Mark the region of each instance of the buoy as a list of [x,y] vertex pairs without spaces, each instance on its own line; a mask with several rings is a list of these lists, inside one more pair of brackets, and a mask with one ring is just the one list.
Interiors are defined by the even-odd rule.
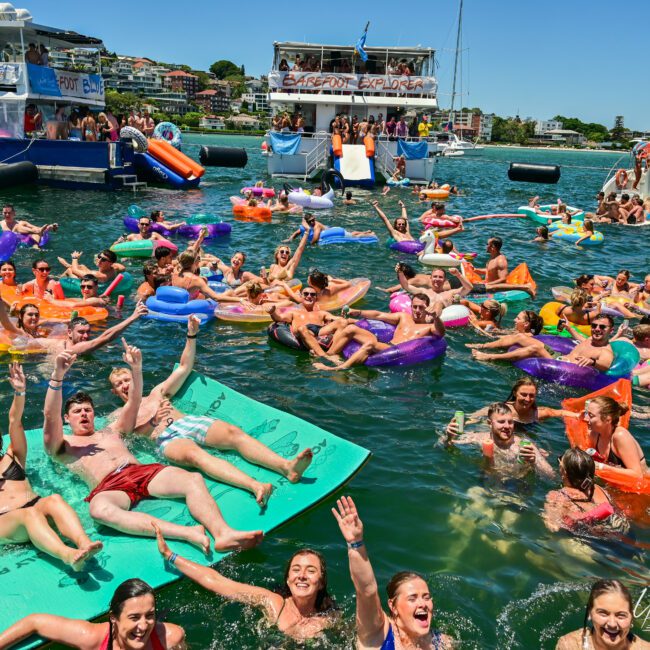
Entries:
[[29,161],[18,162],[0,166],[0,189],[10,188],[34,182],[38,179],[38,169],[35,164]]
[[242,168],[246,166],[248,159],[245,149],[232,147],[210,146],[202,146],[199,153],[200,162],[205,166],[211,166],[235,168]]
[[558,182],[560,178],[560,167],[557,165],[551,165],[520,163],[510,163],[508,171],[508,178],[512,181],[538,183],[554,184]]

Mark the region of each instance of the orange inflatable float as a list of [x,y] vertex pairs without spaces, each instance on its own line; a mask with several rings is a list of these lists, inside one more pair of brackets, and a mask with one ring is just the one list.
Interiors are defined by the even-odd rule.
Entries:
[[[624,492],[630,492],[640,494],[650,494],[650,475],[646,474],[643,478],[631,476],[619,467],[606,465],[601,469],[596,469],[596,475],[611,485]],[[617,382],[583,397],[567,399],[562,402],[562,408],[577,413],[583,412],[587,401],[599,396],[611,397],[618,402],[623,402],[632,405],[632,391],[631,382],[626,379],[619,379]],[[586,422],[581,418],[565,418],[566,433],[572,447],[576,447],[585,450],[589,447],[589,436]],[[625,427],[629,427],[630,411],[621,417],[620,424]]]
[[365,147],[366,153],[367,158],[373,158],[375,155],[375,141],[373,137],[367,134],[364,138],[363,143]]
[[108,310],[104,308],[89,306],[75,306],[76,301],[68,300],[49,300],[36,298],[17,293],[16,287],[4,286],[0,285],[0,294],[3,300],[18,309],[27,304],[33,304],[39,309],[41,321],[60,322],[68,322],[71,318],[73,311],[76,311],[78,316],[85,318],[89,322],[98,322],[108,319]]
[[199,178],[204,175],[206,169],[164,140],[148,139],[148,147],[147,151],[155,158],[179,175],[186,179]]
[[336,134],[332,136],[332,150],[335,157],[338,158],[342,156],[342,139],[340,135]]
[[271,221],[272,213],[270,208],[262,206],[234,205],[232,209],[233,214],[238,220],[245,221],[256,221],[267,222]]

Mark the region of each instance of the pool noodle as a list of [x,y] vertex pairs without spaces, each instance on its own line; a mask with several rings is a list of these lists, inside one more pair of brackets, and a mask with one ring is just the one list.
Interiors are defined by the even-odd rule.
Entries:
[[101,296],[102,297],[109,297],[111,294],[120,283],[123,280],[124,276],[122,273],[119,273],[110,284]]

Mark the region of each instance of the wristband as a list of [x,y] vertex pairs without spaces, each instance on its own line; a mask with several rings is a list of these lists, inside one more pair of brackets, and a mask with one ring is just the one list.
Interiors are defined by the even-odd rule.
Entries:
[[176,565],[175,564],[175,562],[178,556],[177,553],[172,553],[167,560],[168,563],[172,566]]
[[60,391],[62,390],[62,386],[53,386],[50,384],[48,384],[49,391],[50,390],[56,391]]
[[56,382],[63,382],[63,379],[58,379],[51,377],[49,381]]
[[187,334],[186,337],[188,339],[195,339],[197,338],[197,334],[191,335]]
[[360,539],[360,541],[349,543],[347,545],[348,549],[357,549],[365,545],[364,541]]
[[14,396],[19,397],[23,397],[26,395],[26,391],[14,391]]

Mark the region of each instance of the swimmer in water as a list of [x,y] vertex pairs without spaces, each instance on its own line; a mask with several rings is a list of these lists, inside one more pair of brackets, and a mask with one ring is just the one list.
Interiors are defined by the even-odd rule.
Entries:
[[496,402],[489,407],[487,415],[490,432],[466,432],[459,436],[457,426],[448,425],[446,432],[446,444],[473,444],[482,446],[484,455],[492,462],[497,471],[510,474],[514,470],[521,474],[527,473],[531,470],[547,478],[554,478],[555,474],[552,468],[546,460],[545,455],[534,443],[523,439],[515,434],[515,426],[513,413],[511,408],[508,404],[501,402]]
[[650,650],[650,643],[641,639],[631,631],[634,620],[634,605],[629,591],[625,585],[617,580],[605,579],[596,581],[592,586],[586,608],[583,627],[561,637],[556,644],[555,650]]
[[172,650],[186,650],[185,633],[182,627],[157,620],[155,592],[149,585],[141,580],[134,578],[124,582],[117,587],[110,603],[107,622],[96,623],[47,614],[32,614],[19,621],[0,634],[0,648],[9,648],[20,641],[34,635],[80,650],[96,649],[101,650],[131,649]]
[[328,592],[326,563],[324,557],[317,551],[307,548],[295,552],[290,558],[286,566],[283,585],[278,592],[227,578],[216,570],[196,563],[171,551],[158,527],[154,524],[159,552],[175,569],[206,589],[226,599],[242,603],[262,610],[268,623],[287,636],[299,641],[304,641],[318,636],[326,629],[332,626],[339,618],[335,602]]
[[410,648],[418,648],[422,650],[450,650],[455,647],[454,639],[436,629],[431,629],[434,610],[434,605],[427,583],[418,573],[402,571],[394,575],[386,586],[389,613],[384,612],[376,579],[363,538],[364,527],[352,498],[344,496],[337,501],[337,508],[331,508],[348,548],[349,569],[356,593],[356,650],[396,650]]

